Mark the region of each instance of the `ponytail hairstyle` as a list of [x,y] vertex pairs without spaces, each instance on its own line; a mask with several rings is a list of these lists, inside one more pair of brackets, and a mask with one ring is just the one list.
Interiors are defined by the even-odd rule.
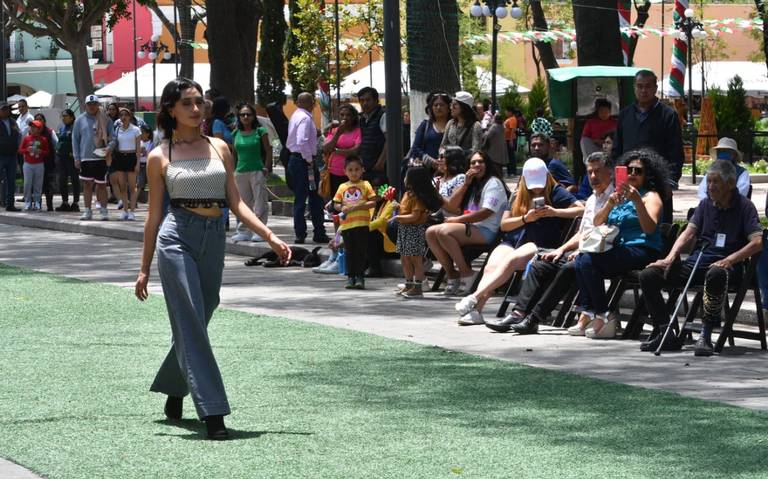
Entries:
[[180,99],[183,91],[194,87],[202,96],[203,92],[201,86],[193,80],[181,77],[178,77],[167,84],[163,89],[160,101],[160,109],[157,116],[157,125],[162,132],[165,139],[171,142],[174,130],[176,127],[176,120],[171,116],[170,111]]

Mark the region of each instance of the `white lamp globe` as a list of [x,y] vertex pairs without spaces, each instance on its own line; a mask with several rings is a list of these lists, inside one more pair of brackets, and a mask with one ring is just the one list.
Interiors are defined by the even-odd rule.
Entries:
[[577,48],[577,43],[575,40],[570,42],[570,47],[572,50],[576,50]]
[[686,33],[681,31],[681,32],[678,33],[678,39],[682,41],[687,41],[687,37]]
[[157,58],[157,53],[153,52],[150,52],[148,56],[150,60],[154,60],[153,61]]
[[144,51],[140,51],[137,53],[137,57],[140,59],[144,59],[146,55]]
[[503,6],[499,6],[495,11],[495,13],[496,17],[501,19],[506,18],[507,14],[507,9]]
[[154,42],[158,42],[160,38],[161,37],[157,34],[155,34],[151,36],[151,41]]
[[703,30],[699,29],[695,30],[694,29],[693,35],[695,38],[701,40],[707,38],[707,32]]
[[691,18],[694,16],[694,12],[693,9],[689,8],[684,11],[684,16],[687,18]]
[[510,13],[511,17],[515,19],[518,19],[522,17],[523,13],[522,9],[517,6],[515,6],[511,8]]
[[482,8],[482,12],[484,16],[488,17],[492,16],[491,10],[490,10],[489,6],[485,5],[483,5]]
[[481,6],[477,3],[476,3],[471,7],[470,12],[471,16],[475,17],[479,17],[483,15],[483,10]]

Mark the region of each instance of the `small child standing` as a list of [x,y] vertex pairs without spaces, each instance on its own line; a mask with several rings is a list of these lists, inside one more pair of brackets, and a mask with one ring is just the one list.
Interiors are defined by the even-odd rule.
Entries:
[[423,298],[422,284],[425,278],[424,263],[427,247],[425,235],[429,211],[438,211],[443,205],[443,199],[436,190],[432,182],[431,176],[424,167],[412,167],[407,171],[404,182],[406,192],[402,197],[398,215],[392,218],[399,223],[397,239],[397,251],[401,256],[401,262],[405,278],[405,286],[397,293],[407,298]]
[[23,175],[24,181],[23,185],[25,206],[24,211],[41,211],[41,200],[44,177],[44,163],[50,148],[47,140],[43,134],[43,125],[41,121],[35,120],[30,123],[29,132],[22,141],[19,151],[24,156]]
[[341,212],[340,216],[341,224],[340,229],[344,241],[346,270],[348,278],[346,289],[365,289],[364,273],[366,262],[370,214],[369,210],[375,206],[376,195],[371,186],[367,181],[362,180],[363,172],[362,160],[358,156],[350,155],[345,160],[345,174],[350,180],[340,185],[333,198],[334,210]]
[[139,159],[140,167],[137,179],[137,198],[138,202],[145,203],[147,202],[147,197],[146,186],[147,182],[146,169],[148,155],[154,147],[153,132],[151,128],[147,125],[142,125],[140,128],[141,133],[140,140],[140,155]]

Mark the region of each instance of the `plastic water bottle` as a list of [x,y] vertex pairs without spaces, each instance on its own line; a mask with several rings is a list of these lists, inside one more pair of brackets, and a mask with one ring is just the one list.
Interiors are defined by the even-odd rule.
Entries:
[[317,187],[315,180],[314,169],[314,168],[311,164],[308,169],[308,174],[309,190],[311,191],[315,191]]
[[339,269],[339,274],[342,275],[346,275],[346,268],[345,253],[344,249],[340,249],[338,252],[337,258],[337,262]]

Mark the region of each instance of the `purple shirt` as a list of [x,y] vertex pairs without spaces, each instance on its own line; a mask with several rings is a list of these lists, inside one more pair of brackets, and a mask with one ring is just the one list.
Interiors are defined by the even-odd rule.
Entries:
[[286,146],[291,153],[299,154],[308,162],[312,162],[314,157],[317,152],[317,131],[311,114],[306,110],[302,108],[298,108],[291,116],[288,127],[288,136]]

